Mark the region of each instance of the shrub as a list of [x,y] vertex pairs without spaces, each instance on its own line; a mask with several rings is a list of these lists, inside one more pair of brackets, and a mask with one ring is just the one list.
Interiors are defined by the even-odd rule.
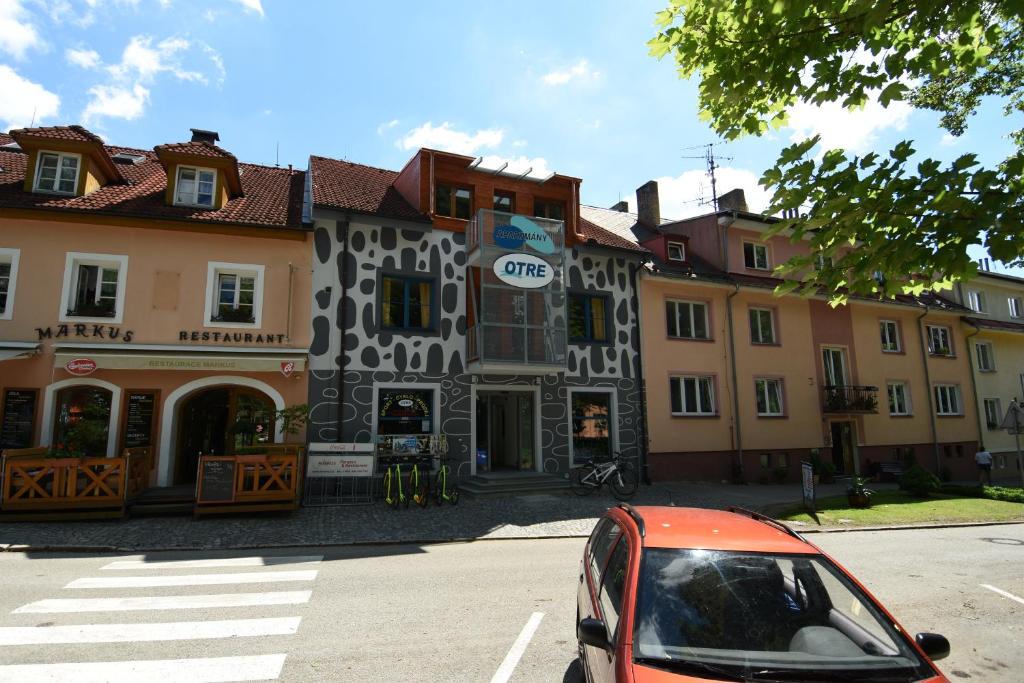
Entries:
[[915,496],[922,497],[928,497],[929,495],[938,491],[940,487],[939,479],[933,474],[922,467],[915,464],[908,469],[900,478],[900,488]]
[[1024,489],[1020,488],[996,487],[984,487],[983,492],[983,496],[990,499],[1018,503],[1024,503]]
[[940,469],[939,476],[940,480],[944,483],[949,483],[952,479],[952,473],[949,467],[944,466]]

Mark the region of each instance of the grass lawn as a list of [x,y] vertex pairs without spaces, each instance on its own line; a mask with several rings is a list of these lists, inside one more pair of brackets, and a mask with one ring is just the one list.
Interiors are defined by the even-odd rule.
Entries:
[[[873,526],[927,523],[1024,520],[1024,504],[978,498],[939,494],[926,499],[917,498],[900,491],[878,491],[872,497],[872,507],[865,509],[849,508],[845,495],[819,499],[817,503],[817,516],[821,526]],[[811,527],[817,526],[815,520],[805,512],[799,504],[781,510],[775,516],[782,521],[802,522]]]

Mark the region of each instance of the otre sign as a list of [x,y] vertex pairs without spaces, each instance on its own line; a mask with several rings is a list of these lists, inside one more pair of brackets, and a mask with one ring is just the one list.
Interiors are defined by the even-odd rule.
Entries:
[[538,288],[546,286],[552,282],[554,275],[551,265],[538,257],[522,253],[503,255],[495,261],[493,268],[495,275],[504,283],[521,288]]

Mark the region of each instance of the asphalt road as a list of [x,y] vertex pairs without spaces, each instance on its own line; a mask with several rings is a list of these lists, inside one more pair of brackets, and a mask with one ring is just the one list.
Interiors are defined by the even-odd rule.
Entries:
[[[419,547],[415,545],[218,553],[157,553],[141,556],[0,553],[0,681],[98,680],[162,681],[226,680],[343,681],[562,681],[575,662],[574,596],[582,539],[492,541]],[[952,680],[1020,681],[1024,665],[1024,605],[981,584],[1024,598],[1024,525],[921,531],[859,532],[815,536],[811,538],[855,573],[911,632],[932,630],[949,636],[954,653],[939,665]]]

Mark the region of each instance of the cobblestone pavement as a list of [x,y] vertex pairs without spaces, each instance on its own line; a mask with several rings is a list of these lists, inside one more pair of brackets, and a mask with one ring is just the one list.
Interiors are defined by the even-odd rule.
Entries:
[[[57,522],[0,522],[0,550],[49,549],[111,549],[136,551],[170,549],[215,549],[406,542],[416,543],[476,539],[588,536],[598,516],[618,501],[603,492],[582,498],[569,493],[476,499],[464,498],[458,506],[435,507],[392,510],[380,502],[364,506],[302,508],[294,513],[212,517],[196,520],[189,516],[151,517],[116,520]],[[732,505],[757,509],[776,504],[799,501],[801,493],[797,485],[758,485],[743,486],[696,484],[643,485],[630,503],[717,508]],[[819,496],[841,493],[842,486],[819,487]]]

